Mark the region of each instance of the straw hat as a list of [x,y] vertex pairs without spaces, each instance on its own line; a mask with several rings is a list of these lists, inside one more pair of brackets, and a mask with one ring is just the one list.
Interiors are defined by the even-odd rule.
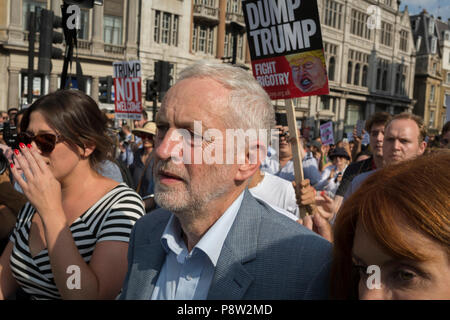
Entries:
[[156,125],[154,122],[148,121],[142,126],[144,127],[140,128],[139,128],[132,130],[132,133],[135,134],[139,135],[139,133],[144,133],[154,135],[156,135]]

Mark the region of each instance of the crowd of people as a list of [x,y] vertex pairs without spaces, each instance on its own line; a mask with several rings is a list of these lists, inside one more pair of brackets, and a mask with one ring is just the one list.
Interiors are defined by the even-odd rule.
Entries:
[[[343,138],[334,145],[323,145],[319,137],[310,141],[301,135],[297,142],[286,126],[276,125],[273,105],[267,94],[249,72],[226,64],[198,62],[183,70],[174,86],[167,92],[154,122],[148,120],[146,111],[131,126],[124,122],[118,130],[90,97],[77,90],[58,91],[41,97],[28,108],[2,115],[2,121],[11,121],[17,128],[17,146],[1,146],[9,167],[0,175],[0,236],[4,243],[0,260],[0,299],[237,299],[450,299],[450,198],[448,194],[450,179],[450,122],[445,125],[440,136],[431,143],[421,118],[409,113],[395,115],[379,112],[369,117],[360,136],[354,128],[352,141]],[[229,147],[227,129],[273,132],[276,128],[275,143],[269,144],[259,136],[245,136],[245,146],[241,151]],[[295,184],[293,145],[299,146],[304,178],[300,184]],[[196,149],[216,159],[228,159],[230,152],[242,161],[226,162],[195,161]],[[81,276],[79,286],[67,286],[68,268],[77,266]],[[363,132],[369,133],[369,145],[362,145]],[[202,132],[198,132],[193,121],[201,121]],[[186,131],[191,139],[180,139]]]

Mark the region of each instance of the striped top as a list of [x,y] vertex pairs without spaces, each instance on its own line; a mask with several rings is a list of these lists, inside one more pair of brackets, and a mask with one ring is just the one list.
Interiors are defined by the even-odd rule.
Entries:
[[[89,209],[73,222],[70,228],[76,245],[85,262],[89,263],[96,244],[103,241],[119,241],[128,242],[132,228],[136,221],[146,213],[140,196],[126,185],[121,183],[106,194]],[[60,295],[54,281],[47,249],[44,249],[34,257],[31,256],[29,245],[29,236],[33,216],[36,211],[28,202],[19,213],[16,225],[10,239],[13,243],[13,249],[10,260],[11,267],[14,278],[26,293],[30,294],[32,299],[61,299]]]

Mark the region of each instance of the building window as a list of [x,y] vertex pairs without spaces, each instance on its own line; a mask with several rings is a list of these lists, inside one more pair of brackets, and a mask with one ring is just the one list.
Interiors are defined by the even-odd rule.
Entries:
[[429,125],[429,127],[434,127],[434,123],[435,111],[430,111]]
[[431,52],[432,54],[436,54],[437,46],[437,38],[433,36],[431,39]]
[[383,91],[387,91],[387,86],[388,76],[388,72],[386,69],[383,71],[382,84],[382,89]]
[[358,62],[355,66],[354,74],[354,78],[353,81],[354,85],[359,85],[360,73],[360,65]]
[[333,81],[337,80],[335,79],[336,61],[337,49],[337,45],[336,45],[330,43],[324,42],[325,59],[328,61],[328,69],[327,71],[329,80]]
[[381,23],[381,32],[380,43],[381,43],[387,46],[392,46],[392,24],[387,23],[383,21]]
[[160,33],[160,18],[161,12],[159,11],[155,11],[154,29],[154,42],[159,43],[160,41],[160,37],[159,39]]
[[78,32],[78,39],[89,40],[89,11],[85,10],[81,10],[80,17],[80,28],[81,28]]
[[227,0],[227,9],[226,9],[228,13],[235,13],[239,14],[242,13],[241,5],[240,0]]
[[450,72],[448,73],[447,74],[447,79],[446,80],[449,85],[450,83]]
[[381,90],[386,91],[388,87],[388,75],[389,63],[387,60],[383,59],[378,59],[377,78],[377,90]]
[[369,86],[368,85],[367,81],[368,77],[368,66],[366,65],[364,65],[362,71],[362,83],[361,85],[365,87]]
[[357,10],[352,9],[351,18],[351,33],[360,37],[367,38],[365,39],[370,39],[371,35],[371,31],[367,26],[367,21],[369,17],[368,15],[364,13]]
[[[243,39],[241,40],[239,39],[244,37],[243,36],[242,34],[235,33],[230,31],[227,31],[225,36],[224,47],[224,57],[233,57],[233,52],[234,40],[236,36],[237,38],[237,50],[236,54],[239,59],[243,59]],[[240,47],[240,41],[242,44]]]
[[192,43],[191,47],[193,52],[197,51],[198,34],[198,31],[196,27],[194,25],[192,39]]
[[335,79],[335,57],[331,57],[329,61],[328,70],[328,76],[329,80],[334,81]]
[[22,16],[23,20],[24,30],[29,30],[29,20],[28,15],[31,11],[37,13],[36,16],[39,15],[40,9],[46,9],[47,5],[47,1],[45,0],[23,0],[22,3]]
[[352,67],[352,63],[350,60],[348,63],[347,78],[347,83],[351,84],[353,68]]
[[154,33],[154,42],[173,46],[178,46],[178,34],[179,16],[171,13],[155,10]]
[[435,98],[435,86],[433,85],[431,86],[430,95],[430,102],[434,102]]
[[429,35],[433,35],[434,33],[434,31],[435,21],[431,18],[429,22],[428,29],[428,31]]
[[118,45],[122,45],[122,17],[114,16],[109,16],[105,15],[104,18],[104,42],[108,44]]
[[408,32],[404,30],[401,30],[400,33],[400,42],[399,49],[402,51],[406,52],[408,48]]
[[342,13],[343,5],[332,0],[325,0],[324,11],[324,19],[323,23],[328,26],[338,29],[342,29],[341,28]]
[[192,52],[199,52],[206,53],[212,55],[214,54],[214,27],[200,24],[194,24],[193,30],[192,43]]
[[320,97],[320,110],[327,111],[331,110],[330,109],[330,100],[331,100],[329,96],[326,96],[324,95]]

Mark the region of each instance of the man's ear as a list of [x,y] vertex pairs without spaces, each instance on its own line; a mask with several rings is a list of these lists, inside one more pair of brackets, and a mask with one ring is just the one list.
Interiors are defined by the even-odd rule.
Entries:
[[263,162],[267,155],[267,148],[264,144],[259,141],[252,141],[246,151],[245,162],[244,164],[239,164],[238,170],[235,179],[239,181],[245,181],[251,178],[254,174],[260,167],[262,160]]
[[423,155],[423,154],[425,151],[427,146],[427,142],[423,141],[419,144],[419,155]]

